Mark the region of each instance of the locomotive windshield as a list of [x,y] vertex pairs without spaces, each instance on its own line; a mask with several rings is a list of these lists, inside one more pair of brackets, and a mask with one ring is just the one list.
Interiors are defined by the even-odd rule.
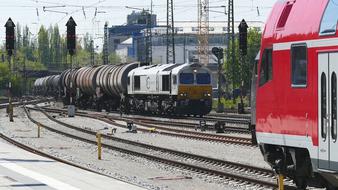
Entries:
[[320,35],[332,35],[336,34],[336,30],[338,18],[337,9],[338,11],[338,0],[330,0],[323,15],[320,28]]
[[198,73],[196,76],[197,84],[210,84],[211,81],[210,76],[208,73]]
[[193,84],[194,82],[194,75],[191,73],[181,73],[180,76],[180,83],[183,84]]

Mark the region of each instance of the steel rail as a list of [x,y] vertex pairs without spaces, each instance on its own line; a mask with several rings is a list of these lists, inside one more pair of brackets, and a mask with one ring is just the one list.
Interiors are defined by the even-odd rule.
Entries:
[[[232,173],[225,172],[202,167],[186,163],[179,162],[174,160],[167,159],[160,157],[143,153],[138,152],[118,147],[103,143],[102,146],[109,149],[114,150],[132,155],[143,157],[148,159],[167,164],[192,171],[196,171],[202,173],[214,176],[217,176],[229,179],[240,180],[240,181],[270,187],[277,187],[277,184],[268,181],[264,181],[250,177],[242,176]],[[91,140],[72,134],[55,129],[47,126],[33,119],[27,111],[26,107],[25,109],[26,113],[29,119],[34,123],[40,125],[45,128],[53,132],[75,139],[92,144],[96,145],[96,141]],[[184,156],[188,157],[192,156],[192,158],[199,159],[209,159],[205,162],[211,161],[209,162],[214,162],[211,158],[206,157],[184,153],[178,151],[166,149],[162,149],[162,151],[170,151],[174,154],[184,154]],[[259,173],[264,172],[270,175],[274,173],[270,170],[245,165],[241,165],[242,167],[246,167],[246,171],[250,171],[255,170]],[[96,135],[96,132],[87,130],[82,128],[81,131],[87,131],[89,134]],[[73,129],[78,128],[71,125],[58,121],[59,124],[63,123],[67,126],[72,126]],[[162,148],[151,145],[145,145],[151,147],[158,150]],[[118,138],[105,135],[102,137],[111,139],[113,138]],[[140,143],[132,141],[131,143],[141,146]],[[218,162],[224,162],[221,160],[213,159]],[[126,142],[129,140],[121,139]],[[236,167],[239,168],[238,164]],[[32,109],[31,107],[27,109]],[[229,162],[226,163],[229,164]]]

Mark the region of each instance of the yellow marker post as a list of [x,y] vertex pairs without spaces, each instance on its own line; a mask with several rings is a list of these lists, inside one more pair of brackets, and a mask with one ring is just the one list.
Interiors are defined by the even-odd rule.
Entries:
[[102,150],[102,146],[101,139],[102,137],[100,133],[98,132],[96,135],[97,139],[98,151],[98,159],[101,160]]
[[278,177],[278,189],[280,190],[284,190],[284,176],[281,174],[279,174]]
[[38,138],[40,138],[41,125],[39,123],[38,126]]

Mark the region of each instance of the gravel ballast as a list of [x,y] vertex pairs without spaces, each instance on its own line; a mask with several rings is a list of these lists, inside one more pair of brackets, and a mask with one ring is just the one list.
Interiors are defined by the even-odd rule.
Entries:
[[[0,131],[6,135],[26,144],[58,157],[65,159],[101,172],[122,180],[150,189],[244,189],[257,189],[253,186],[243,187],[239,184],[232,182],[228,184],[223,180],[214,179],[210,177],[208,178],[191,172],[155,162],[145,159],[114,151],[103,149],[103,160],[97,161],[97,155],[96,146],[85,143],[56,134],[43,129],[42,131],[41,138],[36,138],[37,134],[37,128],[35,124],[31,123],[25,115],[22,109],[18,108],[14,110],[17,116],[14,123],[9,123],[4,109],[0,110]],[[171,148],[169,144],[176,142],[176,146],[181,148],[184,146],[187,151],[199,154],[194,147],[200,146],[199,149],[207,152],[202,145],[197,143],[209,144],[209,149],[212,145],[216,149],[221,145],[217,143],[201,142],[194,140],[176,138],[172,137],[158,136],[154,134],[141,133],[133,134],[123,132],[127,129],[118,128],[116,136],[137,140],[147,139],[141,142],[148,142],[150,144],[162,142],[164,147]],[[76,117],[74,118],[64,118],[63,120],[69,122],[74,122],[83,127],[101,129],[106,127],[111,128],[108,124],[87,118]],[[169,180],[149,179],[159,177],[176,177],[181,176],[192,177],[192,179]],[[44,119],[42,113],[32,113],[39,121]],[[192,143],[196,145],[191,148]],[[45,121],[47,125],[50,121]],[[191,142],[187,145],[186,141]],[[157,139],[157,141],[152,140]]]

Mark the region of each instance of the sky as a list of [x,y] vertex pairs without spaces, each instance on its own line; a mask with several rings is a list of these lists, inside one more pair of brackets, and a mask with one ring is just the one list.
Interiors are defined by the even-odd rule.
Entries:
[[[105,22],[108,22],[109,26],[125,24],[127,15],[134,11],[126,6],[138,9],[150,9],[151,5],[151,0],[0,0],[0,24],[4,25],[10,16],[14,23],[20,23],[21,27],[27,25],[30,29],[33,38],[35,37],[41,25],[48,26],[58,24],[61,34],[65,34],[66,29],[65,24],[71,15],[77,23],[77,33],[80,38],[87,32],[95,39],[95,46],[102,46],[103,27]],[[244,19],[248,21],[265,21],[270,13],[272,7],[276,0],[234,0],[235,11],[235,21]],[[174,19],[177,21],[197,21],[197,0],[174,0]],[[227,0],[209,0],[210,12],[210,21],[226,21],[227,19],[223,12],[225,9],[219,6],[227,5]],[[153,0],[153,13],[157,15],[158,21],[166,21],[166,4],[167,0]],[[5,27],[0,27],[0,42],[4,43],[5,37]],[[97,12],[95,17],[95,12]]]

